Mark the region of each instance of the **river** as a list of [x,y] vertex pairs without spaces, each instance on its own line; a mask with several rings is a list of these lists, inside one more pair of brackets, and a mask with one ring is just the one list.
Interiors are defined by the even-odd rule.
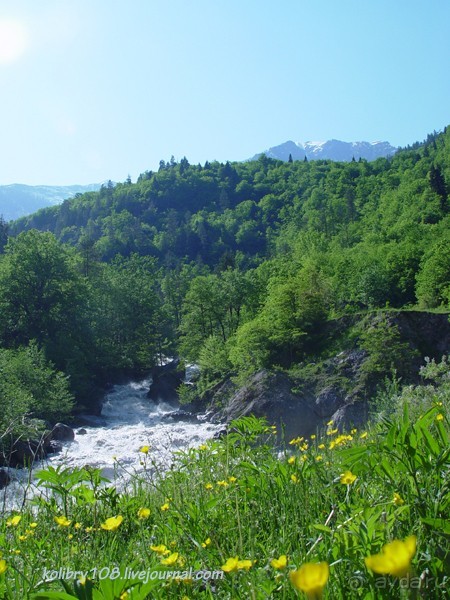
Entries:
[[101,469],[103,475],[113,481],[118,489],[124,489],[132,474],[141,472],[143,468],[141,463],[143,456],[139,449],[145,446],[151,447],[146,460],[147,464],[152,463],[156,469],[163,471],[171,464],[173,452],[202,444],[223,427],[200,419],[195,422],[176,422],[166,416],[175,408],[162,402],[156,405],[146,397],[151,384],[151,378],[114,386],[105,397],[101,417],[90,417],[89,421],[92,425],[75,428],[75,441],[63,443],[63,451],[53,455],[42,461],[37,462],[33,470],[30,486],[28,470],[22,469],[10,469],[12,482],[0,492],[1,507],[11,509],[20,508],[26,497],[29,501],[38,491],[33,483],[34,473],[47,466],[82,467],[87,465]]

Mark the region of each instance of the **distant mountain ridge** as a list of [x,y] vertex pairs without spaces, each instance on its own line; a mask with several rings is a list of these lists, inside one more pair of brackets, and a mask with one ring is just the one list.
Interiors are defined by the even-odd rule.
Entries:
[[[394,147],[388,142],[346,142],[333,139],[323,142],[316,142],[312,141],[301,143],[290,140],[255,155],[250,160],[256,160],[263,154],[271,158],[287,162],[291,155],[293,160],[320,160],[347,161],[363,159],[371,161],[381,157],[392,156],[399,149]],[[0,185],[0,216],[6,221],[14,220],[31,214],[42,208],[53,206],[61,203],[66,199],[71,198],[78,194],[99,190],[103,184],[61,186],[31,186],[22,184]]]
[[378,159],[376,158],[391,156],[398,150],[387,141],[365,142],[367,141],[353,142],[347,142],[333,139],[322,142],[311,141],[305,142],[295,142],[291,140],[270,148],[254,156],[249,160],[257,160],[263,154],[270,158],[286,161],[288,161],[291,154],[293,160],[312,160],[328,160],[349,162],[354,158],[355,160],[364,159],[370,161]]
[[68,198],[74,197],[78,193],[82,194],[91,191],[98,191],[102,184],[77,185],[65,186],[48,186],[44,185],[36,186],[31,186],[22,184],[0,185],[0,216],[6,221],[14,220],[33,213],[42,208],[59,204]]

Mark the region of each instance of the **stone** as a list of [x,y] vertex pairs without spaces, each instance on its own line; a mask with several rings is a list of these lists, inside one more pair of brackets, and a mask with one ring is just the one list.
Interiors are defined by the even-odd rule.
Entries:
[[53,428],[51,434],[51,439],[61,441],[73,441],[75,438],[75,433],[73,429],[69,426],[65,424],[61,423],[57,423]]
[[11,479],[9,474],[7,470],[5,469],[0,469],[0,490],[4,488],[10,483]]
[[179,372],[178,370],[179,360],[175,360],[168,363],[168,364],[156,367],[152,371],[152,383],[147,396],[157,404],[161,402],[178,405],[179,401],[179,398],[177,390],[184,381],[184,372]]

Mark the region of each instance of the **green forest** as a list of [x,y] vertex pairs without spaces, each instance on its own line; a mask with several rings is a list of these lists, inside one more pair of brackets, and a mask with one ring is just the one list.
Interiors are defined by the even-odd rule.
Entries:
[[378,310],[448,311],[450,299],[450,132],[448,128],[385,159],[344,163],[327,161],[280,162],[263,156],[251,162],[190,164],[187,159],[162,161],[157,172],[143,172],[136,182],[108,183],[98,192],[89,192],[9,224],[0,220],[0,396],[2,404],[1,430],[24,428],[36,418],[54,419],[67,417],[73,410],[87,409],[99,399],[105,384],[116,377],[148,372],[164,356],[178,356],[184,361],[201,365],[201,391],[227,376],[243,379],[261,368],[287,369],[331,352],[324,325],[347,315],[363,315]]

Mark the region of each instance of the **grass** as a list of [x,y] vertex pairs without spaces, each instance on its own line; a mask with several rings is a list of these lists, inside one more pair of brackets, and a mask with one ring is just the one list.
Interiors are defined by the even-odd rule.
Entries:
[[[339,433],[331,423],[321,435],[290,441],[282,451],[275,449],[276,432],[263,421],[248,416],[234,423],[228,435],[192,450],[176,453],[171,470],[155,475],[151,449],[141,451],[144,473],[133,476],[130,491],[120,494],[94,470],[49,469],[40,473],[41,484],[53,492],[20,512],[4,515],[0,527],[0,597],[7,599],[121,599],[266,599],[322,598],[330,600],[417,598],[448,598],[450,586],[449,512],[450,504],[449,414],[450,386],[448,362],[437,363],[429,362],[422,373],[430,383],[426,386],[405,388],[397,399],[394,413],[364,430]],[[396,552],[415,535],[418,548],[405,558],[403,574],[373,573],[364,559],[385,549],[381,557],[386,563],[394,539]],[[322,580],[307,596],[294,585],[305,585],[297,570],[302,565],[321,562]],[[217,579],[197,578],[197,571],[216,571]],[[161,578],[175,570],[178,577]]]

